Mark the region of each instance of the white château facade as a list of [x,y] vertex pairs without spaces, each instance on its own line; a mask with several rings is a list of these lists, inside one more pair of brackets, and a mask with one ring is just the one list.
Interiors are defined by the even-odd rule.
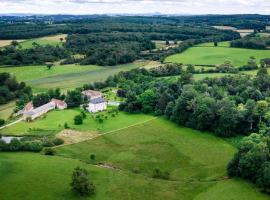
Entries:
[[103,98],[103,94],[101,92],[91,90],[87,90],[82,92],[82,94],[86,96],[89,102],[88,105],[87,110],[92,113],[94,113],[102,111],[107,109],[107,101]]

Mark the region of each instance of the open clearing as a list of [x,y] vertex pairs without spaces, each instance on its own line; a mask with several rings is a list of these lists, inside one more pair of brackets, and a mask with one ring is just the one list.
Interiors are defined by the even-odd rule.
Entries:
[[27,84],[31,86],[34,92],[42,92],[52,88],[59,88],[65,91],[91,83],[98,81],[104,81],[108,76],[116,74],[121,71],[125,71],[133,69],[141,66],[141,63],[132,63],[130,64],[120,65],[109,67],[105,67],[93,65],[82,66],[78,65],[63,65],[55,66],[49,71],[46,66],[33,66],[11,67],[0,67],[0,72],[7,72],[12,74],[16,76],[17,80],[26,82]]
[[231,61],[234,66],[239,67],[245,65],[248,61],[251,56],[254,56],[256,59],[258,63],[260,61],[259,60],[264,58],[268,58],[270,54],[270,50],[255,50],[251,49],[233,48],[223,47],[227,44],[222,42],[222,46],[214,47],[208,45],[211,43],[207,43],[199,46],[192,47],[188,49],[182,53],[173,55],[166,58],[165,62],[189,64],[200,65],[218,65],[224,63],[224,61],[229,60]]
[[[22,42],[19,42],[23,49],[28,49],[33,47],[33,43],[35,43],[42,46],[48,45],[57,46],[57,45],[61,46],[65,40],[65,38],[68,36],[65,34],[61,34],[59,35],[43,37],[34,39],[27,40]],[[63,41],[61,42],[60,40],[62,37]]]

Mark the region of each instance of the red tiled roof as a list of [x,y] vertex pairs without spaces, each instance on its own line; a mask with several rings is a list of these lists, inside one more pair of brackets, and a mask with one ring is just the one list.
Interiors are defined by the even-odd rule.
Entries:
[[32,102],[28,102],[25,106],[23,110],[25,111],[29,111],[33,109],[34,109],[33,104]]
[[51,102],[53,102],[58,106],[66,106],[66,103],[64,101],[56,99],[52,99]]

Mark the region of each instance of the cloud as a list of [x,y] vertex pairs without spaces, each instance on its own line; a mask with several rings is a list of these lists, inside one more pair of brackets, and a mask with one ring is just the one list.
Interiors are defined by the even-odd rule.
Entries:
[[270,0],[41,0],[0,0],[0,13],[33,13],[56,14],[58,13],[81,14],[125,13],[145,13],[158,12],[170,14],[215,14],[248,13],[253,13],[270,14]]

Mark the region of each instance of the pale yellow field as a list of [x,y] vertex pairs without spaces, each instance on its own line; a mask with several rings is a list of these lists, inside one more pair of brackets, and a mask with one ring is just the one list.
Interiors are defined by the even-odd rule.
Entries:
[[[13,40],[0,40],[0,47],[4,47],[10,45]],[[25,41],[23,40],[17,40],[15,41],[21,42]]]
[[15,101],[13,101],[7,104],[1,105],[0,106],[0,119],[2,119],[7,120],[11,115],[12,114],[15,107]]
[[215,28],[221,30],[236,30],[236,28],[231,26],[212,26]]
[[48,40],[54,42],[59,42],[60,41],[60,37],[61,38],[65,39],[62,41],[65,41],[67,36],[67,34],[61,34],[59,35],[49,36],[41,38],[41,39]]

